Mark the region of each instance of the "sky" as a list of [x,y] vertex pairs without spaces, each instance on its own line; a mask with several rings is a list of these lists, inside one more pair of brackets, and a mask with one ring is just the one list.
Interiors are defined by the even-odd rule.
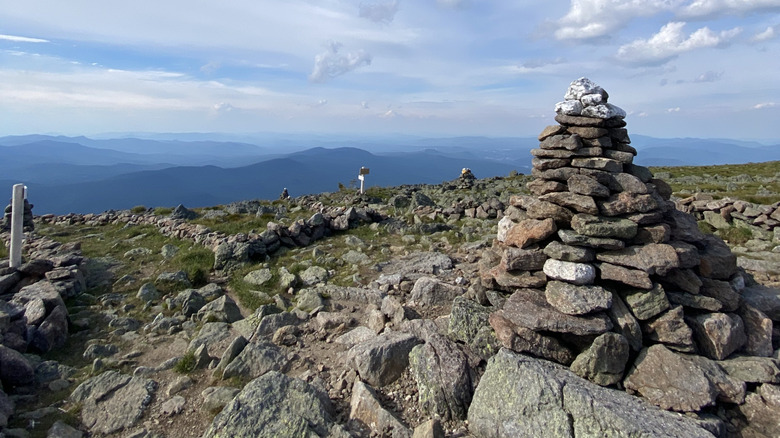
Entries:
[[534,136],[554,121],[554,109],[573,80],[586,76],[609,92],[609,102],[626,110],[629,132],[658,137],[697,137],[771,141],[780,137],[776,128],[780,115],[780,0],[311,0],[68,0],[0,0],[0,135],[31,134],[95,135],[110,132],[332,133],[361,135],[490,136]]

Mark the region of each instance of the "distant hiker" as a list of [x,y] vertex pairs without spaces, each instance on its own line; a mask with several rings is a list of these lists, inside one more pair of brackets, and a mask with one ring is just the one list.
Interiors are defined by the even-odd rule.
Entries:
[[284,188],[282,192],[279,197],[280,200],[285,200],[290,198],[287,188]]

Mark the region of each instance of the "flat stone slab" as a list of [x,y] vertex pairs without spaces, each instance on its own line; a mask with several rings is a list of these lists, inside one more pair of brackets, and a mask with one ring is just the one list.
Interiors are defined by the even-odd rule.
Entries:
[[678,414],[661,410],[638,398],[623,392],[600,387],[581,378],[562,366],[503,349],[489,360],[486,371],[477,388],[468,413],[469,431],[476,436],[484,438],[515,437],[619,437],[660,436],[672,438],[713,438],[712,434],[701,428],[695,420]]
[[545,291],[545,296],[549,304],[563,313],[571,315],[583,315],[589,313],[608,309],[612,303],[612,294],[599,286],[579,286],[564,282],[556,281],[552,281],[547,283]]
[[569,333],[577,335],[591,335],[604,333],[612,328],[612,323],[604,314],[598,314],[583,316],[568,315],[559,311],[548,303],[543,292],[535,289],[520,289],[507,299],[503,308],[503,316],[516,325],[537,331],[543,330],[561,333]]
[[580,213],[573,216],[571,223],[572,228],[578,233],[584,235],[594,237],[607,237],[623,239],[632,239],[637,234],[638,226],[635,222],[626,219],[603,217],[605,216],[596,216],[589,214]]

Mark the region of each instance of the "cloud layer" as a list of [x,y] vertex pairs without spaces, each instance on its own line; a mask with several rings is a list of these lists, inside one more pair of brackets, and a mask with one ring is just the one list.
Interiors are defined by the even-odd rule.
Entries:
[[0,0],[0,135],[34,132],[88,133],[133,130],[311,130],[420,133],[450,135],[535,135],[550,120],[552,109],[572,80],[585,75],[609,91],[613,102],[631,112],[639,131],[652,135],[780,137],[771,129],[780,113],[776,72],[780,70],[780,0],[558,0],[547,2],[498,2],[471,0],[285,0],[210,2],[136,0],[98,9],[91,0],[21,2]]

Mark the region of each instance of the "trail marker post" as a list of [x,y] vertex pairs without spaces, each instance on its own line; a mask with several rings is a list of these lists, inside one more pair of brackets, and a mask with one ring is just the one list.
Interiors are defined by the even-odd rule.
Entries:
[[25,188],[24,184],[16,184],[13,186],[12,197],[11,235],[10,250],[10,255],[9,266],[12,268],[17,268],[21,266],[21,253],[23,237],[23,218],[24,210]]
[[369,175],[369,168],[363,167],[361,167],[359,173],[358,178],[360,181],[360,194],[362,195],[364,192],[364,185],[365,175]]

